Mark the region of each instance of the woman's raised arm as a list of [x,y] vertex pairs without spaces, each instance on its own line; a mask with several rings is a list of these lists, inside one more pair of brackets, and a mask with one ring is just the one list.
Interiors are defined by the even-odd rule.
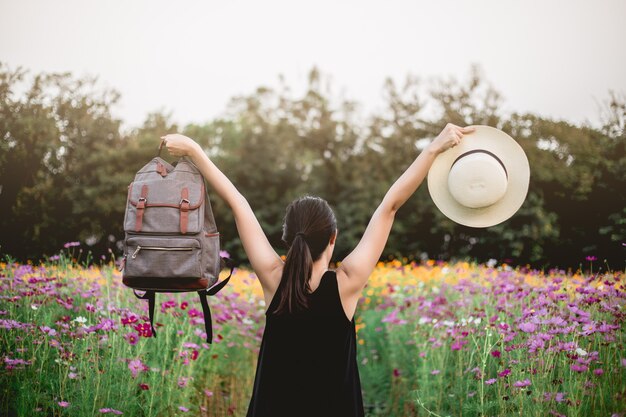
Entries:
[[179,134],[169,134],[161,137],[164,141],[169,153],[174,156],[188,156],[199,169],[204,177],[213,189],[230,207],[233,212],[239,235],[248,258],[264,289],[272,286],[269,280],[276,268],[283,264],[282,260],[270,244],[248,202],[221,170],[211,161],[201,147],[189,137]]
[[385,246],[397,211],[417,189],[427,175],[431,165],[438,154],[459,143],[463,135],[471,132],[476,129],[472,127],[461,127],[448,123],[436,139],[429,144],[390,188],[374,213],[360,241],[353,251],[343,260],[337,270],[342,272],[347,276],[348,292],[354,294],[359,293],[364,288],[380,257]]

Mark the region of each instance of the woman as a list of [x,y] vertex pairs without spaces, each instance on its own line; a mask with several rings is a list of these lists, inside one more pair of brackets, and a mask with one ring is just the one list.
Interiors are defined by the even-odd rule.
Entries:
[[266,305],[266,325],[259,354],[253,391],[247,417],[317,416],[330,417],[364,416],[364,412],[356,356],[355,311],[362,292],[383,251],[397,211],[415,191],[422,182],[437,155],[460,142],[464,134],[472,132],[474,128],[457,126],[449,123],[389,189],[373,215],[358,245],[333,271],[329,267],[338,233],[336,219],[327,202],[319,197],[305,196],[293,201],[287,208],[283,226],[283,240],[289,247],[284,263],[269,243],[249,204],[227,177],[214,165],[196,142],[180,134],[163,135],[169,154],[190,157],[214,190],[225,200],[232,210],[243,247],[262,286]]

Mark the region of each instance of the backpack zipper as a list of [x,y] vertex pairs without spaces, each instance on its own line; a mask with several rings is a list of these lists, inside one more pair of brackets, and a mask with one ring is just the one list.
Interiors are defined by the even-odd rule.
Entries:
[[136,249],[133,253],[131,257],[133,259],[135,259],[140,250],[155,250],[176,251],[191,251],[195,248],[189,247],[184,247],[180,248],[172,247],[168,247],[148,246],[144,246],[138,245]]

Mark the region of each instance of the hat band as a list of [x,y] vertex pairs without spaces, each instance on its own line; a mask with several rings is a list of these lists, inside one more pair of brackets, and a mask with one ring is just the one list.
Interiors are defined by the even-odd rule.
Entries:
[[458,156],[454,161],[450,167],[450,170],[454,165],[454,164],[462,158],[468,155],[476,153],[484,153],[489,155],[495,159],[502,167],[505,173],[507,179],[508,181],[508,173],[506,168],[502,161],[494,154],[493,153],[486,150],[480,149],[476,149],[464,153]]

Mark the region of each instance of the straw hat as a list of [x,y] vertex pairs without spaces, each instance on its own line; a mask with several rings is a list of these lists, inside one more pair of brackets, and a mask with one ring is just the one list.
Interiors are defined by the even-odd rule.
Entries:
[[510,136],[501,130],[485,125],[474,125],[475,131],[463,135],[460,144],[443,152],[436,157],[428,173],[428,190],[435,204],[443,214],[457,223],[473,227],[482,228],[499,224],[514,215],[525,200],[529,186],[530,170],[528,160],[521,146]]

